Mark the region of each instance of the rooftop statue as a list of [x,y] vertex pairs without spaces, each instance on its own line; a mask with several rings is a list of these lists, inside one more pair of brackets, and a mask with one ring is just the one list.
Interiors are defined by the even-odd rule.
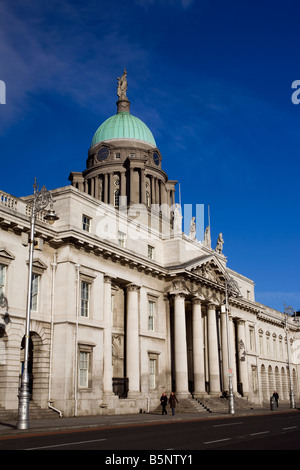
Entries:
[[205,231],[204,239],[203,243],[205,247],[206,246],[210,248],[211,248],[211,239],[210,226],[208,226]]
[[128,99],[126,98],[127,84],[127,73],[125,68],[123,74],[121,77],[122,78],[117,77],[118,83],[117,94],[120,100],[121,99]]
[[219,253],[221,254],[223,250],[224,241],[223,238],[222,233],[220,233],[217,241],[217,245],[215,250]]
[[190,224],[189,237],[193,239],[197,238],[196,237],[196,226],[195,217],[192,217],[191,223]]

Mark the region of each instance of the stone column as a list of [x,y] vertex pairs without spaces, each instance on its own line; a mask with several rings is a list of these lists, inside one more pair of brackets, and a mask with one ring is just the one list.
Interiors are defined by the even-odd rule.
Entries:
[[140,378],[139,355],[139,325],[138,302],[138,293],[139,287],[133,284],[127,285],[127,308],[126,331],[126,374],[129,380],[129,395],[139,393],[140,389]]
[[231,367],[233,375],[232,380],[233,392],[237,394],[237,373],[236,362],[236,358],[235,349],[236,351],[235,344],[235,327],[233,319],[230,315],[229,318],[230,338],[230,357]]
[[111,173],[108,174],[109,186],[109,199],[108,203],[113,206],[114,206],[114,191],[113,178],[113,174]]
[[95,193],[94,195],[95,187],[95,178],[91,178],[90,180],[91,184],[91,196],[93,196],[94,198]]
[[146,201],[146,194],[145,177],[145,170],[146,169],[142,168],[140,170],[140,203],[144,205],[145,205]]
[[151,204],[156,204],[156,197],[155,184],[155,180],[154,176],[151,176]]
[[95,176],[95,186],[94,195],[96,199],[100,199],[99,196],[99,176]]
[[229,368],[228,361],[228,349],[227,334],[227,330],[226,311],[221,312],[221,328],[222,350],[222,370],[223,382],[222,380],[223,390],[221,391],[229,390],[229,386],[228,369]]
[[155,178],[155,194],[156,204],[159,204],[160,200],[159,199],[159,183],[157,178]]
[[248,373],[246,356],[245,351],[246,345],[245,324],[244,320],[239,319],[237,323],[237,327],[238,355],[238,364],[239,370],[240,380],[243,385],[243,396],[249,396],[249,380]]
[[119,209],[127,209],[127,204],[126,185],[126,175],[125,171],[121,171],[120,174],[120,192],[119,205]]
[[111,299],[111,278],[108,276],[104,276],[104,323],[103,346],[103,393],[107,395],[112,393],[112,322]]
[[104,203],[108,203],[108,175],[106,172],[104,175],[104,194],[103,201]]
[[166,343],[166,358],[165,365],[166,363],[165,372],[165,376],[166,390],[171,390],[172,386],[172,376],[171,372],[172,368],[171,362],[172,364],[171,343],[171,327],[170,316],[171,318],[170,309],[170,305],[169,296],[165,294],[164,298],[165,306],[165,321]]
[[205,369],[204,362],[203,334],[202,322],[201,307],[201,300],[198,298],[194,298],[192,302],[192,311],[193,333],[193,361],[194,383],[194,395],[199,396],[205,394],[205,377],[204,373]]
[[129,184],[130,192],[130,199],[129,203],[132,204],[133,204],[137,201],[134,200],[134,183],[133,179],[134,175],[134,171],[133,167],[131,167],[129,168],[130,178],[130,186]]
[[176,294],[174,300],[174,329],[175,351],[174,357],[175,361],[175,369],[176,389],[176,393],[185,395],[189,395],[188,386],[188,379],[187,356],[186,330],[185,307],[185,298],[184,294]]
[[218,346],[217,334],[216,311],[216,306],[213,304],[207,304],[208,341],[208,348],[209,384],[210,395],[220,395],[220,380],[219,369]]

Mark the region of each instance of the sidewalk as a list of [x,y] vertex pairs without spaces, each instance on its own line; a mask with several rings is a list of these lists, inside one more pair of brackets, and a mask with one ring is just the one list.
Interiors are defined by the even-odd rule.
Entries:
[[276,414],[290,412],[298,412],[298,409],[291,409],[288,405],[284,405],[275,411],[271,411],[270,408],[260,408],[244,411],[236,411],[234,415],[222,412],[214,413],[203,412],[199,413],[179,413],[174,416],[170,414],[162,416],[156,413],[147,413],[106,416],[100,415],[96,416],[51,418],[29,420],[29,428],[26,430],[17,430],[15,420],[10,421],[0,422],[0,438],[35,434],[62,432],[68,430],[74,432],[85,429],[113,427],[158,424],[186,421],[205,420],[226,418],[231,419],[235,417],[248,416],[267,414]]

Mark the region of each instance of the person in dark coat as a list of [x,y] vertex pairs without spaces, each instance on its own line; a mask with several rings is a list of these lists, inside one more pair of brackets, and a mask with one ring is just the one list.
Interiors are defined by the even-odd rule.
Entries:
[[162,408],[162,415],[167,414],[167,412],[166,408],[168,400],[166,395],[167,394],[163,393],[160,399],[161,404]]
[[278,408],[278,404],[279,396],[277,392],[275,391],[274,390],[273,397],[275,400],[277,408]]
[[176,403],[178,403],[178,401],[174,392],[171,392],[169,399],[169,403],[172,410],[172,415],[176,415],[175,414]]

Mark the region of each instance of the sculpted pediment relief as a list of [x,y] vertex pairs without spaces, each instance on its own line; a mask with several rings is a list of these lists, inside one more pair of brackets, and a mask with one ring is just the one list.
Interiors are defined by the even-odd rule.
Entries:
[[220,305],[223,301],[222,295],[214,290],[207,286],[201,287],[192,282],[179,278],[172,281],[171,284],[166,287],[165,293],[170,295],[183,294],[186,298],[193,299],[198,299],[201,301],[210,302],[216,305]]
[[217,262],[212,258],[210,259],[204,260],[187,268],[188,271],[198,277],[214,282],[218,284],[224,285],[225,281],[225,271],[223,267]]
[[184,293],[189,294],[191,293],[189,288],[188,287],[186,282],[182,279],[177,279],[173,281],[172,282],[171,289],[169,289],[171,293]]
[[206,279],[211,280],[215,282],[217,282],[218,278],[218,276],[213,267],[207,264],[206,264],[192,270],[192,274],[193,273]]

